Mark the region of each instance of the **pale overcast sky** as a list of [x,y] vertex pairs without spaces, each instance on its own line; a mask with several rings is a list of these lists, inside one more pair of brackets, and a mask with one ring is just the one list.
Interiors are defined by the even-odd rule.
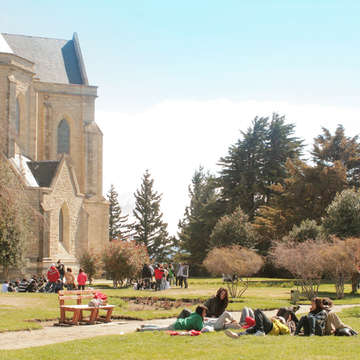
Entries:
[[182,216],[188,200],[187,189],[194,171],[200,165],[214,172],[218,170],[216,164],[221,156],[226,155],[228,147],[239,138],[239,130],[245,130],[256,115],[265,116],[275,112],[286,115],[288,121],[296,124],[296,134],[310,144],[323,125],[333,131],[339,123],[344,125],[348,135],[359,133],[360,97],[360,48],[358,44],[360,25],[358,20],[360,1],[311,0],[254,0],[250,1],[232,0],[222,1],[204,0],[175,2],[166,0],[120,1],[77,1],[19,0],[1,3],[0,32],[69,39],[74,31],[78,33],[90,84],[99,86],[96,108],[96,119],[104,134],[104,194],[112,182],[118,191],[124,211],[130,211],[133,204],[133,194],[139,186],[145,169],[149,169],[155,181],[155,188],[163,194],[162,209],[171,234],[175,234],[177,222]]

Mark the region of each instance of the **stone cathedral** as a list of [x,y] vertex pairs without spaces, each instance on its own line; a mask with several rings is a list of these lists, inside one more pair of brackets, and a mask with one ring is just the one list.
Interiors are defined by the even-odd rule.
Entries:
[[67,266],[78,267],[78,257],[86,250],[100,250],[108,241],[108,204],[102,194],[102,144],[103,138],[102,133],[95,121],[94,107],[98,88],[89,84],[79,43],[76,32],[71,40],[67,40],[0,33],[0,155],[8,162],[21,179],[33,207],[42,214],[44,221],[35,231],[36,239],[26,250],[26,274],[44,272],[50,264],[60,259]]

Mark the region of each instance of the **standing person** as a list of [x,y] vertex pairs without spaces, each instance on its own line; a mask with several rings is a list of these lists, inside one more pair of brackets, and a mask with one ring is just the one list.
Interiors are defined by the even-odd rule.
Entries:
[[60,278],[63,282],[63,280],[65,273],[65,268],[63,262],[62,264],[60,258],[57,263],[56,267],[60,275]]
[[177,285],[179,285],[182,289],[183,284],[183,280],[182,273],[183,264],[181,263],[180,262],[176,273],[176,277]]
[[168,281],[170,286],[173,285],[174,285],[174,268],[172,264],[169,264],[168,273],[169,271],[168,277]]
[[55,286],[57,281],[60,277],[59,271],[57,269],[55,265],[56,264],[52,264],[49,269],[47,273],[47,277],[49,285],[47,287],[47,291],[50,292],[54,292],[55,290]]
[[73,273],[72,274],[72,270],[69,266],[65,274],[66,286],[67,290],[74,290],[76,288],[75,281],[75,277]]
[[160,291],[161,287],[161,283],[164,273],[162,268],[160,264],[157,264],[154,271],[155,275],[155,279],[156,283],[155,287],[155,291]]
[[79,290],[85,290],[86,280],[87,282],[87,276],[85,272],[84,272],[80,267],[79,272],[77,279],[78,285]]
[[188,284],[189,270],[189,265],[185,264],[183,264],[182,269],[182,277],[185,289],[188,288]]
[[152,274],[151,270],[148,264],[144,264],[143,266],[142,273],[142,278],[145,290],[150,288],[150,285]]

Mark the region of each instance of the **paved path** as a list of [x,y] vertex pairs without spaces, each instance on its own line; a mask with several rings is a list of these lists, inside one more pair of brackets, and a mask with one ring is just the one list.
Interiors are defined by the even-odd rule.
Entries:
[[[175,321],[175,317],[170,319],[162,319],[147,321],[139,321],[131,320],[115,321],[106,324],[88,325],[64,327],[62,326],[46,326],[42,329],[36,330],[12,332],[0,333],[0,350],[18,349],[46,345],[68,341],[89,338],[104,335],[118,335],[133,332],[142,324],[149,323],[163,325],[168,325]],[[341,311],[342,309],[356,306],[360,306],[360,304],[356,305],[340,305],[334,306],[334,311]],[[309,311],[309,306],[302,305],[298,312],[299,313],[304,313]],[[276,310],[264,312],[270,317],[275,315]],[[240,312],[234,312],[233,314],[236,320],[240,320]]]

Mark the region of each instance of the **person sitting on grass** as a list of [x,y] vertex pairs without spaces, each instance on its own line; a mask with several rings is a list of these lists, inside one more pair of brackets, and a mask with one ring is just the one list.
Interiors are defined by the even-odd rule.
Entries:
[[316,297],[312,300],[309,314],[302,317],[297,325],[294,335],[298,335],[303,328],[304,336],[311,336],[316,335],[321,336],[325,334],[325,327],[327,315],[323,302],[321,298]]
[[243,335],[253,335],[257,336],[274,335],[285,335],[290,334],[290,330],[286,323],[287,320],[280,316],[275,316],[270,319],[266,316],[264,312],[258,309],[254,311],[255,321],[255,325],[246,329],[244,332],[238,333],[233,332],[229,330],[225,330],[226,335],[232,338],[237,338]]
[[217,291],[216,295],[207,300],[204,304],[208,309],[207,316],[208,317],[213,317],[217,318],[221,316],[226,309],[228,305],[228,293],[227,289],[220,287]]
[[324,309],[327,313],[327,315],[325,325],[325,335],[337,335],[342,336],[340,335],[346,336],[357,335],[357,332],[353,330],[350,326],[344,324],[333,310],[332,307],[333,307],[333,303],[331,299],[327,298],[323,298],[322,301],[324,308]]
[[137,331],[153,331],[176,330],[183,330],[181,331],[187,330],[187,331],[191,330],[195,330],[200,331],[203,327],[203,322],[207,312],[207,307],[203,305],[198,305],[194,313],[191,313],[191,315],[185,318],[179,318],[172,324],[168,326],[164,326],[149,324],[142,325],[141,328],[138,328]]

